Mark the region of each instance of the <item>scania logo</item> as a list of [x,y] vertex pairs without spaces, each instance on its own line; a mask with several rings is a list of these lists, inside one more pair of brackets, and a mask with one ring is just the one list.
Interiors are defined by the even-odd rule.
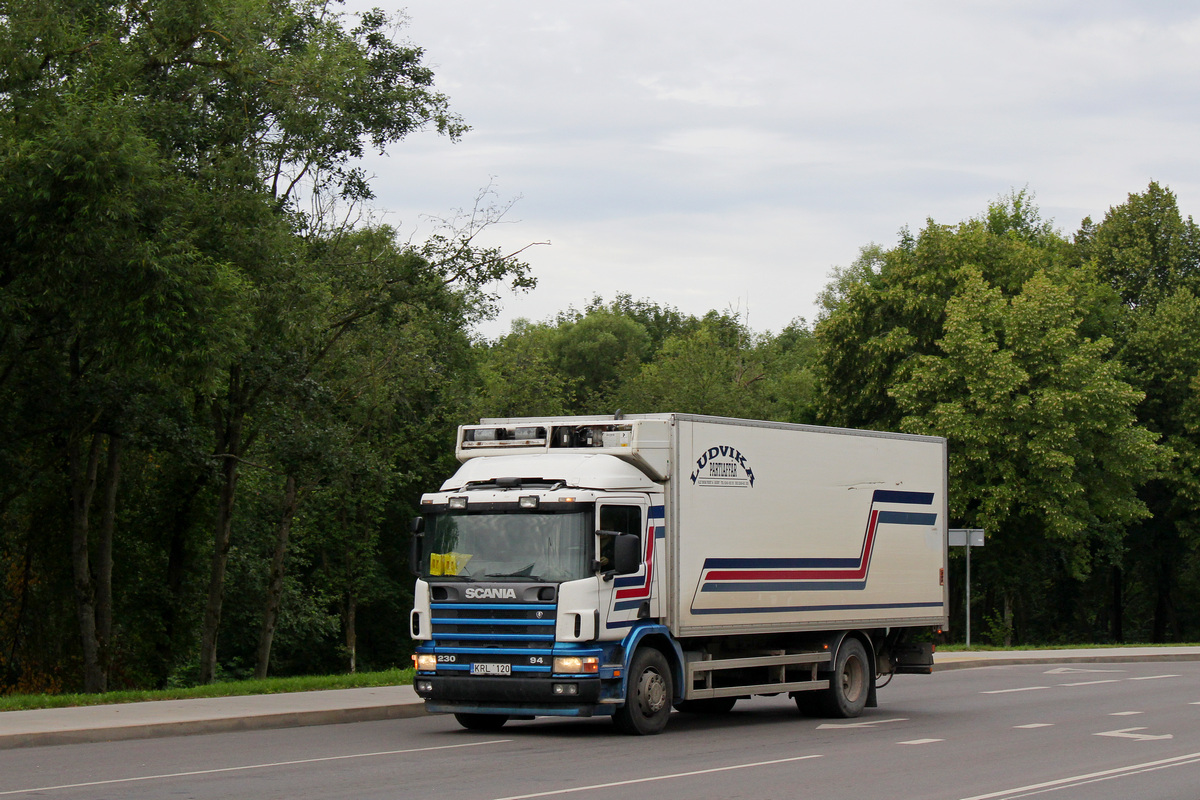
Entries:
[[516,593],[514,589],[510,588],[489,588],[467,587],[464,592],[465,599],[516,599]]

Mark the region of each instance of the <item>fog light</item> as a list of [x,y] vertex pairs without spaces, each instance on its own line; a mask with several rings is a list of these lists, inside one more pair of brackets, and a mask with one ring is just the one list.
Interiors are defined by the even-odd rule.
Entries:
[[578,685],[571,683],[555,683],[552,688],[554,695],[578,695]]
[[599,668],[598,657],[559,656],[554,658],[553,667],[553,673],[581,674],[598,673]]
[[417,680],[416,683],[416,690],[419,692],[428,692],[432,691],[432,683],[427,680]]
[[436,671],[437,667],[436,654],[416,654],[415,659],[416,670],[423,672]]

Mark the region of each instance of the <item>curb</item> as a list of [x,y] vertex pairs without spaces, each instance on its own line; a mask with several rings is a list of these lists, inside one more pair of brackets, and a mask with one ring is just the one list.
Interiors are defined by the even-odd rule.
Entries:
[[1177,654],[1145,655],[1111,655],[994,658],[966,658],[959,660],[935,662],[932,668],[934,672],[960,669],[1054,663],[1137,663],[1160,662],[1200,661],[1200,653],[1179,653]]
[[385,706],[293,712],[170,722],[138,724],[124,726],[0,734],[0,750],[48,746],[108,742],[205,734],[250,731],[411,718],[426,715],[423,702]]

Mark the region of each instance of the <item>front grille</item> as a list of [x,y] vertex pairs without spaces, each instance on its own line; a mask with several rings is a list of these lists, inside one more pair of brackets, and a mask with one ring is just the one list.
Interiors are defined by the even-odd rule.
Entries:
[[556,603],[431,603],[433,644],[438,657],[438,672],[470,672],[473,663],[510,664],[513,672],[550,674],[555,627]]

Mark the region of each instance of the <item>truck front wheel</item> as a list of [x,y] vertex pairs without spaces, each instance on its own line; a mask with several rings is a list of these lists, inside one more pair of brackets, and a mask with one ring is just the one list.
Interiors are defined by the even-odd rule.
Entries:
[[614,715],[614,724],[623,732],[634,735],[650,735],[660,733],[665,727],[670,714],[673,695],[673,683],[669,665],[664,655],[652,647],[643,647],[636,651],[627,676],[627,685],[625,703]]
[[497,731],[510,719],[507,715],[502,715],[471,713],[455,713],[454,715],[459,724],[466,729],[476,731]]

